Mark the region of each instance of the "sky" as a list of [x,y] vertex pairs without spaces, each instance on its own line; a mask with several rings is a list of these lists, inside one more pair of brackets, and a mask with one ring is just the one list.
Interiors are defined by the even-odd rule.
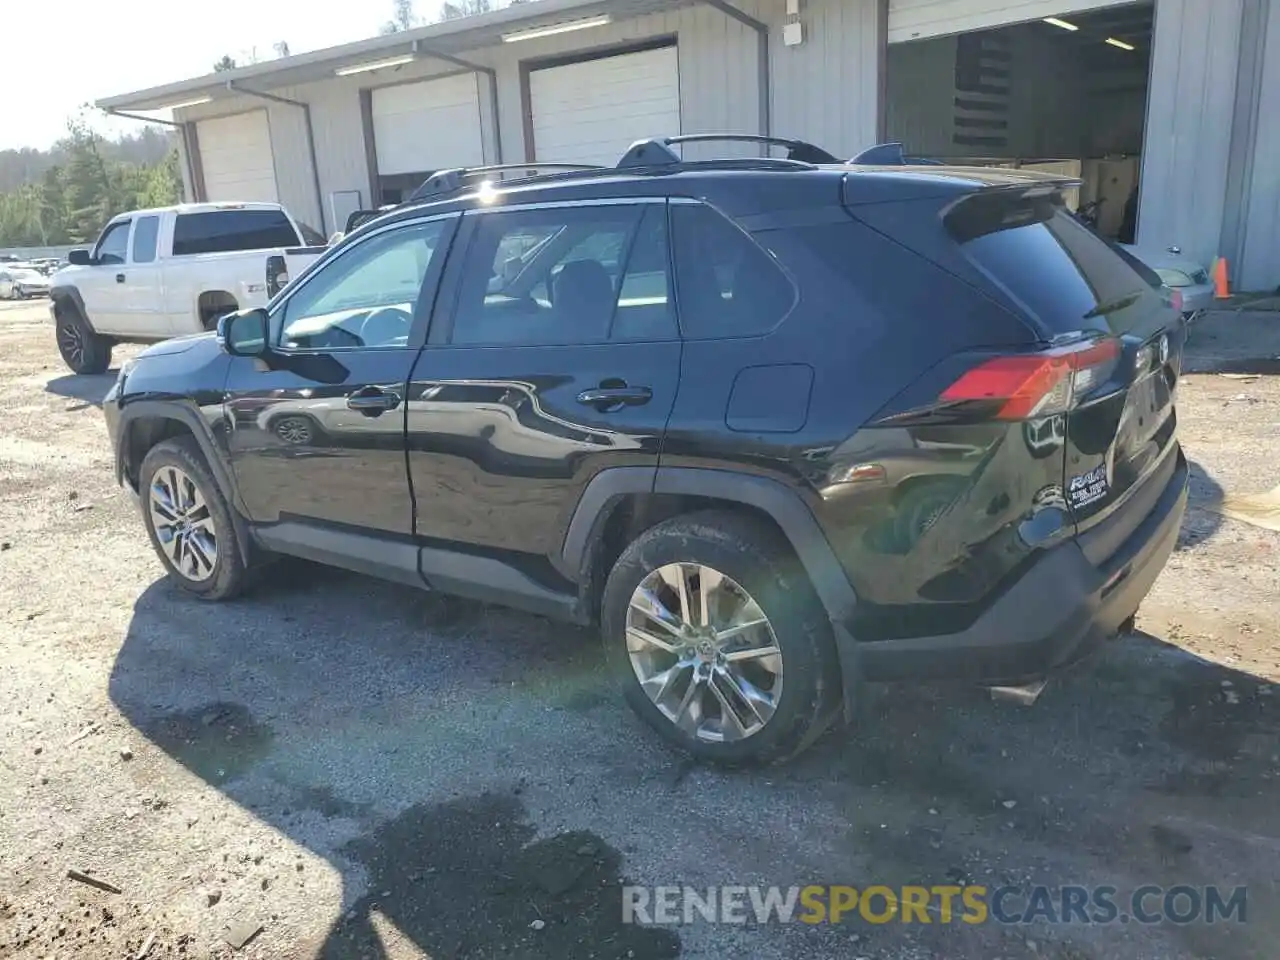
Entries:
[[[206,74],[225,53],[243,64],[254,46],[261,60],[274,57],[273,44],[284,40],[294,54],[373,36],[394,12],[391,0],[99,0],[63,0],[52,10],[28,5],[18,21],[32,20],[27,38],[5,44],[0,59],[0,88],[4,93],[4,123],[0,125],[0,148],[48,147],[64,133],[67,119],[85,102]],[[107,120],[95,109],[89,117],[96,128],[109,132],[137,129],[138,124]],[[438,4],[419,1],[417,12],[425,15]]]

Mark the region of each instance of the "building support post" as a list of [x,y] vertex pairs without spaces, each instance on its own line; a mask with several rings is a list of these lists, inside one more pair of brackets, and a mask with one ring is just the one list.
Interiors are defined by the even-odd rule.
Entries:
[[761,136],[772,136],[771,123],[771,83],[769,33],[767,24],[747,14],[726,0],[701,0],[706,4],[756,32],[758,44],[759,127]]

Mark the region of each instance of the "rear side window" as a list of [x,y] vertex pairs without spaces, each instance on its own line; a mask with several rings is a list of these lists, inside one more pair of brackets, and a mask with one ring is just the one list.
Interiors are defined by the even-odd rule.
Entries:
[[136,221],[133,233],[132,246],[132,262],[137,263],[151,263],[156,259],[159,218],[155,216],[143,216]]
[[700,204],[672,204],[671,217],[677,299],[682,332],[687,339],[714,339],[762,335],[773,329],[793,307],[796,297],[794,286],[773,257],[733,223],[708,206]]
[[947,228],[969,259],[1031,315],[1037,319],[1049,335],[1090,330],[1119,333],[1142,326],[1153,310],[1162,308],[1162,301],[1145,276],[1139,274],[1116,250],[1072,217],[1056,195],[1028,198],[1007,192],[987,195],[980,194],[963,201],[946,216]]
[[177,256],[298,246],[299,238],[291,223],[281,210],[220,210],[179,215],[175,223],[173,253]]

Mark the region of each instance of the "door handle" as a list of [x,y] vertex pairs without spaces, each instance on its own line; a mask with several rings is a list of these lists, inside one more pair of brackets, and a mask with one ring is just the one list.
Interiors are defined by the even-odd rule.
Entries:
[[598,387],[584,390],[578,394],[577,401],[582,404],[594,406],[604,412],[620,409],[625,406],[637,406],[647,404],[652,398],[652,391],[649,387],[621,385],[623,386]]
[[124,273],[117,273],[115,276],[116,283],[122,284],[125,282],[126,278]]
[[347,407],[353,411],[357,411],[369,417],[375,417],[386,411],[392,410],[398,407],[400,403],[400,398],[396,393],[383,391],[375,388],[371,389],[366,388],[350,395],[347,400]]

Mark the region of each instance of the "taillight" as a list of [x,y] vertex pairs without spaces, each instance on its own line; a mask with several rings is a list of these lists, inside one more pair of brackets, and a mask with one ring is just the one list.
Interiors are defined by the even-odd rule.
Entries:
[[1076,398],[1091,391],[1109,376],[1120,353],[1119,341],[1110,337],[1038,353],[1011,355],[993,358],[966,372],[941,394],[943,402],[959,404],[973,402],[993,405],[992,416],[999,419],[1018,420],[1051,416],[1069,410]]
[[267,291],[269,297],[274,297],[289,281],[286,262],[283,256],[274,255],[268,258],[266,269]]

